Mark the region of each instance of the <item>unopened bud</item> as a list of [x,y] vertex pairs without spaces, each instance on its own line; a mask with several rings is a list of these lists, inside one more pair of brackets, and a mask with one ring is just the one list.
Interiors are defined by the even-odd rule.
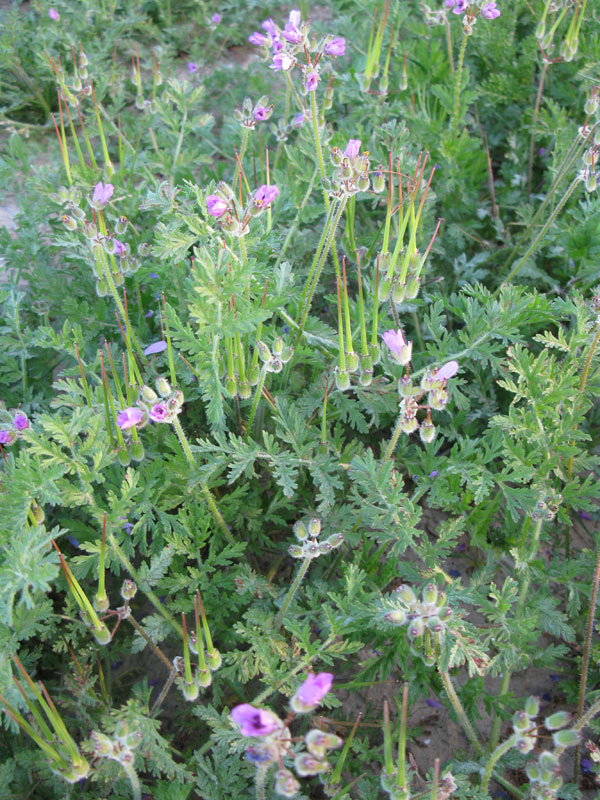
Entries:
[[94,597],[93,602],[93,606],[96,611],[101,612],[108,610],[109,606],[109,601],[105,592],[103,595],[97,594]]
[[304,558],[304,548],[298,545],[291,545],[288,549],[289,555],[293,558]]
[[209,687],[212,683],[212,675],[209,669],[197,669],[195,673],[195,679],[199,687],[203,689]]
[[119,462],[123,467],[127,467],[130,463],[131,458],[129,451],[127,447],[123,447],[118,449],[118,453],[117,454]]
[[401,625],[405,624],[406,620],[406,613],[400,609],[396,609],[385,614],[385,620],[390,623],[397,625]]
[[436,429],[434,425],[430,422],[423,422],[420,428],[419,433],[421,440],[425,443],[430,443],[434,440],[436,433]]
[[269,348],[263,341],[260,340],[256,342],[256,348],[258,352],[260,358],[265,364],[271,361],[272,357],[272,354]]
[[341,391],[345,391],[349,388],[351,383],[350,379],[350,375],[347,369],[341,370],[336,365],[335,372],[335,381],[337,388]]
[[408,605],[413,605],[416,601],[416,596],[413,590],[409,586],[402,584],[396,588],[395,593],[399,596],[402,601]]
[[161,397],[166,397],[170,395],[172,390],[170,385],[168,381],[163,377],[159,377],[155,382],[156,390]]
[[66,228],[71,231],[75,230],[77,227],[77,222],[70,214],[65,214],[62,216],[62,220]]
[[120,591],[121,595],[124,600],[130,600],[134,598],[137,592],[137,586],[134,581],[129,579],[125,579],[121,587]]
[[374,174],[373,179],[373,191],[376,193],[381,193],[385,188],[385,176],[380,165]]
[[150,387],[146,385],[142,385],[139,390],[139,396],[141,401],[145,403],[152,404],[156,403],[158,397],[155,391]]
[[188,702],[192,702],[198,698],[199,694],[199,689],[198,685],[195,680],[189,683],[185,681],[181,681],[181,687],[182,693],[184,697]]
[[580,732],[574,729],[566,729],[555,732],[552,737],[554,742],[555,747],[567,747],[576,746],[579,742],[581,738]]
[[317,518],[311,518],[308,523],[308,532],[311,537],[315,538],[319,536],[321,529],[321,521]]
[[308,535],[308,531],[306,527],[302,521],[298,521],[293,525],[293,530],[294,534],[298,540],[302,541],[306,539]]

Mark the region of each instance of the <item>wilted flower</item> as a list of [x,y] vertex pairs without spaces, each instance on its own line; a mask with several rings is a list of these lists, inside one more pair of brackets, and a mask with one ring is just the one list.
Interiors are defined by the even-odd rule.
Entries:
[[126,430],[134,427],[142,421],[144,417],[144,413],[140,408],[134,407],[128,407],[119,413],[117,417],[117,424],[121,430]]
[[412,355],[412,342],[407,342],[405,339],[401,329],[396,330],[389,330],[383,333],[382,337],[389,350],[391,357],[398,363],[403,366],[410,362]]
[[101,181],[95,185],[94,189],[91,201],[90,200],[92,206],[97,209],[103,209],[108,203],[114,192],[114,186],[111,184],[104,185]]
[[449,361],[440,368],[439,368],[435,374],[435,378],[438,380],[446,380],[453,377],[457,372],[459,368],[459,365],[457,361]]
[[242,704],[233,708],[230,715],[233,720],[240,726],[242,735],[251,737],[254,736],[265,736],[271,734],[282,725],[281,721],[273,714],[267,710],[255,708],[249,704]]
[[256,208],[267,208],[271,203],[279,194],[279,189],[275,186],[262,185],[254,192],[253,201]]
[[150,410],[150,418],[155,422],[163,422],[168,418],[169,414],[167,406],[165,403],[156,403]]
[[346,41],[343,37],[335,37],[325,45],[325,53],[330,56],[337,57],[345,54]]
[[160,340],[146,347],[143,354],[147,355],[151,355],[156,354],[162,352],[167,349],[167,342],[163,340]]
[[269,38],[265,35],[255,31],[248,37],[248,41],[252,44],[256,46],[261,46],[269,44]]
[[361,140],[350,139],[344,151],[344,156],[345,156],[352,161],[358,156],[360,150],[361,144]]
[[307,91],[311,92],[316,90],[320,76],[319,76],[318,72],[312,71],[307,74],[305,80],[304,84]]
[[324,672],[317,675],[310,673],[305,681],[297,690],[290,702],[293,710],[299,713],[310,711],[317,707],[324,697],[330,691],[333,680],[333,674]]
[[21,411],[17,411],[13,419],[13,423],[15,427],[19,432],[29,427],[29,422],[28,418],[25,413]]
[[485,5],[484,5],[481,12],[483,16],[489,19],[494,19],[500,16],[500,11],[497,7],[497,2],[489,2]]
[[48,12],[48,17],[54,21],[58,21],[60,19],[60,15],[57,10],[51,7]]
[[116,238],[113,238],[114,254],[121,257],[126,254],[126,246]]
[[227,202],[217,195],[208,195],[206,199],[206,203],[209,214],[217,218],[223,215],[228,210],[228,206]]

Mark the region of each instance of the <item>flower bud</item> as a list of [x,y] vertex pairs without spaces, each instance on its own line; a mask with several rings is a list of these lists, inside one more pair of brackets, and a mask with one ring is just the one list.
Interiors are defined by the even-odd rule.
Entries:
[[310,518],[308,525],[308,533],[313,539],[319,536],[321,529],[321,521],[317,518]]
[[293,530],[294,534],[298,540],[302,541],[306,539],[308,535],[308,531],[306,527],[302,521],[298,521],[293,525]]
[[373,191],[378,194],[384,191],[385,187],[385,176],[380,165],[374,174],[373,179]]
[[341,165],[343,159],[343,155],[341,151],[338,147],[334,147],[330,153],[330,159],[333,165],[337,167]]
[[134,598],[137,592],[137,586],[135,582],[130,579],[125,579],[121,587],[120,593],[122,597],[125,601],[130,600]]
[[368,191],[370,186],[370,182],[367,175],[363,174],[357,179],[356,184],[360,192],[361,191]]
[[260,357],[261,361],[266,364],[272,360],[272,354],[268,346],[260,340],[256,342],[256,348]]
[[540,41],[544,38],[545,34],[545,24],[544,20],[540,20],[536,28],[535,35],[536,39]]
[[541,775],[541,771],[539,765],[535,762],[531,762],[526,765],[525,770],[528,777],[530,781],[538,781]]
[[97,643],[103,646],[108,644],[111,640],[111,636],[110,632],[105,624],[101,622],[100,629],[93,628],[92,631]]
[[291,545],[288,549],[289,555],[293,558],[304,558],[304,548],[300,546],[296,545]]
[[285,797],[294,797],[300,790],[300,784],[293,775],[293,773],[286,769],[279,769],[275,775],[275,784],[274,789],[276,794]]
[[567,747],[576,746],[579,742],[581,738],[580,732],[574,729],[566,729],[555,732],[552,736],[555,747]]
[[515,746],[520,752],[525,754],[531,752],[535,746],[536,738],[531,736],[527,736],[523,737],[518,738]]
[[597,172],[590,172],[586,175],[585,182],[585,187],[587,191],[591,193],[596,190],[598,183]]
[[155,382],[156,390],[161,397],[166,397],[170,395],[172,390],[170,385],[168,381],[163,377],[159,377]]
[[139,390],[139,398],[142,403],[154,404],[158,399],[156,392],[150,387],[146,385],[142,385]]
[[65,214],[62,216],[62,220],[67,230],[74,231],[77,227],[77,222],[70,214]]
[[273,356],[269,362],[265,365],[268,372],[277,373],[281,372],[283,367],[283,363],[281,359],[275,356]]
[[404,603],[410,606],[416,603],[416,596],[412,589],[409,586],[402,584],[395,589],[395,594],[397,594]]
[[386,612],[384,619],[388,622],[395,625],[404,625],[406,622],[406,614],[402,609],[396,609],[387,613]]
[[296,772],[300,777],[319,774],[327,771],[330,767],[329,763],[325,760],[318,760],[308,753],[301,753],[294,759],[294,764]]
[[96,611],[101,612],[108,610],[109,606],[109,601],[105,593],[103,595],[97,594],[93,597],[93,606]]
[[369,344],[369,356],[371,360],[373,366],[377,365],[380,361],[381,355],[381,351],[380,347],[379,342]]
[[129,466],[131,458],[129,451],[127,447],[119,448],[117,454],[119,463],[124,467]]
[[328,549],[334,549],[340,546],[344,542],[344,537],[342,533],[331,534],[327,539],[326,542]]
[[570,722],[571,718],[571,714],[565,711],[560,711],[548,716],[545,720],[545,727],[549,730],[556,730],[562,728]]
[[407,631],[407,635],[412,639],[418,638],[423,635],[424,629],[424,625],[423,621],[421,617],[418,617],[409,623]]
[[403,302],[405,298],[406,294],[406,282],[395,281],[393,285],[392,294],[392,299],[395,304],[399,304]]
[[113,742],[104,734],[94,731],[90,736],[93,746],[93,752],[95,756],[103,757],[112,756],[114,749]]
[[427,621],[427,626],[430,631],[434,633],[439,633],[443,630],[444,626],[440,618],[436,616],[430,616]]
[[438,595],[438,591],[436,585],[431,582],[424,587],[423,592],[423,602],[427,604],[435,604],[437,600]]
[[516,711],[512,718],[513,730],[516,732],[525,731],[531,727],[531,721],[527,714],[523,711]]
[[538,697],[533,696],[529,696],[526,701],[524,710],[527,715],[531,718],[535,718],[539,714],[540,706],[540,702]]

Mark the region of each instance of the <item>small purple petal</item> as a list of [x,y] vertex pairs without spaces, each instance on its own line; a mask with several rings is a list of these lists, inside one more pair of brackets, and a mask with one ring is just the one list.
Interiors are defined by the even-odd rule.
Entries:
[[154,313],[154,311],[153,310],[149,310],[149,311],[145,313],[145,317],[148,318],[153,317]]
[[361,144],[361,140],[350,139],[344,151],[344,155],[352,161],[358,156],[360,150]]
[[233,708],[230,715],[234,722],[240,726],[242,735],[247,736],[265,736],[270,734],[280,727],[280,720],[268,711],[255,708],[249,704],[242,704]]
[[342,37],[335,37],[325,46],[325,50],[326,54],[335,57],[340,56],[345,54],[346,40]]
[[193,62],[188,62],[187,67],[188,73],[192,74],[196,72],[198,69],[197,65]]
[[435,478],[438,474],[438,469],[434,470],[430,473],[429,474],[429,478]]
[[167,342],[163,340],[160,340],[148,346],[144,351],[144,355],[151,355],[159,353],[165,351],[167,348]]
[[442,708],[442,703],[439,701],[434,699],[428,698],[426,700],[426,704],[432,708],[433,708],[437,709]]
[[168,416],[169,412],[166,403],[158,403],[151,407],[149,417],[155,422],[163,422]]
[[54,21],[58,21],[60,19],[60,15],[56,9],[52,8],[50,8],[48,12],[48,17]]
[[159,277],[159,275],[153,272],[150,272],[149,275],[150,278],[154,279],[158,279]]
[[317,706],[330,690],[333,682],[333,674],[324,672],[317,675],[310,673],[305,681],[301,685],[296,692],[294,697],[304,706]]
[[121,430],[126,430],[136,426],[144,419],[144,413],[140,408],[134,407],[128,407],[119,413],[117,417],[117,424]]
[[25,413],[21,411],[17,411],[14,416],[13,423],[17,430],[21,431],[29,427],[29,420]]

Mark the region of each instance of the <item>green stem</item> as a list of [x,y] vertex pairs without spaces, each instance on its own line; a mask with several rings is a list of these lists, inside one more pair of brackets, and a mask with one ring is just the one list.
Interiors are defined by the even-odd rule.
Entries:
[[260,373],[258,382],[256,386],[255,394],[244,438],[246,442],[251,431],[257,409],[259,404],[267,372],[266,366],[263,366]]
[[449,699],[460,722],[468,738],[478,755],[482,755],[484,751],[480,743],[477,735],[468,718],[454,687],[449,673],[442,671],[438,663],[438,670]]
[[386,450],[381,463],[385,463],[391,459],[401,432],[402,421],[402,417],[399,416],[391,439]]
[[[236,543],[220,512],[212,494],[206,482],[202,481],[200,484],[204,497],[217,524],[231,545],[235,545]],[[178,417],[176,415],[172,421],[181,446],[190,466],[196,468],[196,463],[185,434]]]
[[[579,174],[573,181],[544,225],[531,244],[522,258],[517,263],[503,282],[504,284],[509,283],[512,279],[520,270],[527,259],[535,250],[547,231],[562,209],[568,200],[580,181]],[[494,299],[498,294],[501,287],[498,287],[493,295]]]
[[[581,717],[578,720],[571,728],[573,730],[579,731],[583,730],[595,715],[600,712],[600,699],[597,702],[593,704],[587,712]],[[555,749],[554,755],[559,758],[566,748],[566,746],[562,746]]]
[[242,143],[239,155],[236,161],[236,165],[232,182],[232,188],[235,194],[235,189],[236,185],[247,147],[248,140],[249,134],[249,128],[243,126],[243,132]]
[[[528,564],[535,557],[539,543],[543,523],[543,519],[540,518],[536,523],[533,533],[532,540],[526,559]],[[530,581],[528,577],[524,577],[521,583],[519,594],[517,602],[515,615],[517,619],[520,617],[526,602]],[[490,734],[490,749],[497,748],[499,740],[501,724],[502,720],[499,714],[495,715]],[[498,694],[499,701],[507,695],[513,671],[507,668],[503,674]]]
[[306,574],[312,558],[309,556],[304,559],[294,580],[290,587],[282,605],[278,613],[275,618],[273,626],[274,630],[278,630],[291,603]]
[[256,788],[256,800],[266,800],[266,778],[271,764],[267,762],[266,764],[259,764],[256,770],[255,782]]
[[[297,347],[301,337],[311,305],[314,293],[318,284],[319,278],[328,254],[334,240],[335,234],[345,208],[347,198],[343,197],[339,202],[338,207],[330,227],[330,230],[326,240],[316,269],[311,288],[309,292],[301,319],[299,324],[299,328],[294,347]],[[337,272],[339,277],[339,266]]]
[[182,145],[187,121],[188,111],[186,106],[183,114],[181,126],[172,162],[170,183],[172,188],[174,183],[176,166],[178,161]]
[[141,800],[141,788],[140,784],[139,779],[132,764],[126,763],[121,762],[123,769],[127,775],[131,783],[132,795],[133,800]]
[[456,137],[458,133],[459,101],[461,85],[463,65],[468,37],[465,33],[461,43],[455,81],[454,102],[452,126],[452,133],[453,137]]
[[493,769],[498,760],[510,749],[516,744],[517,739],[517,735],[513,734],[504,742],[495,749],[489,760],[484,773],[481,787],[482,791],[487,792],[489,782],[492,775]]

